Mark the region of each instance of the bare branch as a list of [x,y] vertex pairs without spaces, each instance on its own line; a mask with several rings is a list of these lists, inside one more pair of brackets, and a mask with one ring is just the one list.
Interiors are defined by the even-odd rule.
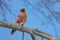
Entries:
[[22,26],[15,24],[11,24],[7,22],[0,21],[0,26],[8,28],[14,29],[24,32],[29,33],[32,37],[33,40],[35,40],[35,35],[42,36],[40,37],[47,38],[49,40],[58,40],[56,38],[51,35],[38,30],[36,30],[23,26]]
[[5,15],[7,11],[8,11],[11,17],[13,17],[11,16],[15,17],[15,14],[13,14],[11,8],[13,7],[10,7],[9,3],[5,0],[0,0],[0,8],[2,13],[1,13],[3,16],[3,20],[6,21],[7,21],[6,16],[7,15]]
[[36,40],[35,35],[32,31],[31,33],[31,36],[33,40]]

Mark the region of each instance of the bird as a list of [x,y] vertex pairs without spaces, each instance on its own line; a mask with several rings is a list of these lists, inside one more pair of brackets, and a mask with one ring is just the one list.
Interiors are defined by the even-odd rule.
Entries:
[[[16,24],[21,25],[19,26],[23,26],[26,21],[26,12],[25,8],[22,8],[20,11],[16,20]],[[16,31],[16,29],[12,29],[11,34],[14,34]],[[22,34],[22,37],[24,37],[24,31]],[[23,38],[21,39],[23,40]]]

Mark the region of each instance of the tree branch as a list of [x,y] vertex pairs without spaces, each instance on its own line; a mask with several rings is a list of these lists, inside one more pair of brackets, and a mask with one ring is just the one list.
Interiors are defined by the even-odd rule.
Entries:
[[58,40],[56,38],[49,34],[42,32],[38,30],[35,30],[24,26],[16,25],[18,24],[13,24],[6,22],[0,21],[0,26],[3,27],[14,29],[24,32],[25,32],[29,33],[32,37],[33,40],[36,40],[35,35],[37,35],[41,37],[46,38],[49,40]]

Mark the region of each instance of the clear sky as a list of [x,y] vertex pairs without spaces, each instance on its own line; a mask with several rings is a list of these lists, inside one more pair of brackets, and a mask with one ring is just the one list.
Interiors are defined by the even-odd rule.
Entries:
[[[50,12],[46,8],[44,8],[44,5],[39,5],[39,3],[38,4],[36,4],[38,2],[42,3],[41,1],[38,1],[38,0],[35,1],[35,0],[30,0],[28,2],[25,2],[24,0],[6,0],[7,2],[9,4],[12,11],[12,14],[7,11],[5,11],[6,12],[5,15],[6,15],[7,22],[15,24],[17,16],[19,14],[19,11],[21,8],[26,8],[27,19],[24,25],[30,28],[34,29],[37,28],[42,31],[52,35],[58,38],[58,39],[60,39],[60,24],[53,18],[53,20],[51,20],[52,18],[51,19],[46,18],[47,16],[49,16]],[[14,35],[11,35],[10,32],[11,32],[11,29],[5,28],[4,27],[0,27],[0,40],[21,40],[22,39],[22,32],[19,31],[16,31]],[[56,3],[54,5],[51,5],[49,4],[49,6],[53,11],[58,11],[59,12],[60,9],[60,6],[59,6],[60,5],[60,2]],[[24,38],[25,40],[31,40],[31,38],[30,35],[28,33],[25,33],[25,37]],[[3,21],[3,15],[1,14],[2,12],[0,12],[0,20],[2,20]],[[38,40],[40,40],[41,38],[37,37]],[[51,20],[50,22],[49,20]],[[52,23],[52,21],[54,22]],[[51,8],[51,7],[53,7]],[[43,14],[45,14],[43,15]],[[55,23],[53,24],[53,23]],[[56,24],[54,25],[54,24]],[[47,2],[47,1],[46,1]],[[52,3],[52,2],[51,2]],[[52,8],[53,8],[53,9]],[[38,9],[38,10],[37,9]],[[1,10],[0,10],[1,11]],[[51,15],[50,15],[51,16]]]

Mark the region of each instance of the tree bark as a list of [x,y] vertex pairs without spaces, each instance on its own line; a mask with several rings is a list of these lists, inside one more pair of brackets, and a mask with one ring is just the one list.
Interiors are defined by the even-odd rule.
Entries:
[[36,40],[35,35],[37,35],[41,37],[45,38],[49,40],[57,40],[57,38],[56,38],[51,35],[41,31],[33,29],[23,26],[22,26],[15,24],[10,23],[2,21],[0,21],[0,27],[3,27],[12,29],[16,29],[16,30],[28,33],[31,35],[33,40]]

